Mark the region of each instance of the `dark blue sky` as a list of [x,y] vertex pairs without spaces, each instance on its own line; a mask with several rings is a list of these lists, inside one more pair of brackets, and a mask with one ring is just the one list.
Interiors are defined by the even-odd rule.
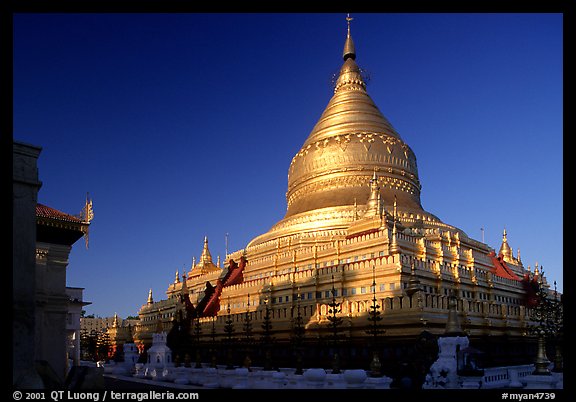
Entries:
[[[38,201],[73,215],[80,211],[87,191],[93,198],[95,217],[91,226],[89,250],[79,241],[71,251],[67,285],[86,288],[87,312],[103,316],[136,314],[151,287],[157,300],[161,299],[176,270],[190,269],[192,256],[200,257],[204,235],[208,236],[213,257],[224,256],[225,233],[229,233],[229,251],[236,251],[284,217],[288,167],[333,94],[330,77],[339,69],[346,30],[345,14],[15,14],[14,19],[14,139],[42,146],[39,162],[41,188]],[[563,22],[561,14],[371,14],[353,14],[352,33],[356,46],[358,64],[370,74],[368,93],[417,156],[424,208],[479,241],[484,227],[485,242],[498,251],[504,227],[514,253],[519,247],[524,265],[543,264],[550,281],[556,280],[562,290],[563,250]]]

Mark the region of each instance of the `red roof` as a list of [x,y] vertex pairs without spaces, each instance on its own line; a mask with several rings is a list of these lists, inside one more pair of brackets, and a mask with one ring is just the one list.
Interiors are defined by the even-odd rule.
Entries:
[[36,208],[36,216],[39,217],[48,218],[63,221],[81,223],[83,222],[77,217],[70,215],[55,209],[49,207],[39,203],[37,203]]
[[492,273],[500,277],[520,281],[520,278],[508,267],[506,263],[501,256],[496,256],[493,251],[487,255],[491,258],[493,263],[494,269]]

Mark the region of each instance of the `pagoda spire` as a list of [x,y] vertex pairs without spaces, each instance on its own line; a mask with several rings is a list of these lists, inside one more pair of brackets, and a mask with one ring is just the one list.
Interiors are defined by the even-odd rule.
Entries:
[[499,255],[502,255],[504,260],[508,262],[514,262],[513,252],[508,243],[507,238],[507,233],[505,227],[503,231],[502,243],[499,251]]
[[356,57],[355,48],[354,43],[351,36],[350,23],[353,19],[348,12],[346,19],[347,23],[347,35],[344,47],[343,54],[343,58],[345,62],[350,57],[353,61]]
[[153,299],[152,293],[152,289],[150,288],[148,297],[147,302],[147,304],[152,304],[154,302]]
[[203,250],[200,259],[200,263],[205,265],[209,263],[212,263],[212,257],[208,248],[208,239],[205,235],[204,240]]
[[366,216],[378,216],[380,212],[380,194],[379,192],[380,188],[378,185],[378,179],[376,175],[376,171],[374,170],[373,176],[370,180],[370,196],[367,205],[367,210]]
[[208,237],[205,235],[204,240],[203,249],[199,259],[198,263],[193,266],[190,272],[190,277],[196,276],[220,270],[218,266],[214,264],[211,254],[208,247]]

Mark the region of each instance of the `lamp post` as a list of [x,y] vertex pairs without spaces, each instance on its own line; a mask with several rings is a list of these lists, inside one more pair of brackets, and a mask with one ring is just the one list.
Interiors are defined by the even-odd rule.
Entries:
[[211,351],[210,349],[211,355],[211,366],[212,368],[216,368],[216,364],[217,360],[216,355],[216,346],[215,342],[216,334],[216,328],[215,326],[216,316],[213,316],[211,322],[212,320],[211,333]]
[[553,319],[555,330],[554,336],[555,346],[554,367],[553,372],[563,372],[563,361],[561,344],[563,340],[563,304],[562,300],[558,296],[556,285],[556,281],[554,281],[554,299],[552,303],[553,307]]
[[536,293],[537,303],[533,310],[530,318],[537,323],[529,328],[531,332],[537,335],[537,355],[535,361],[535,368],[534,375],[551,375],[549,368],[550,362],[546,355],[546,336],[554,332],[553,323],[551,319],[551,314],[552,304],[548,298],[547,291],[544,287],[543,279],[544,271],[542,267],[541,273],[538,279],[538,289]]

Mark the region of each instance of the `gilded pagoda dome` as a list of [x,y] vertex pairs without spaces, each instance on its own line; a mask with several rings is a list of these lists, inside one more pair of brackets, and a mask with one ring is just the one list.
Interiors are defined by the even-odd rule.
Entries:
[[367,92],[365,79],[356,61],[356,51],[350,32],[350,25],[348,20],[348,31],[344,47],[343,57],[344,61],[334,85],[334,92],[325,109],[297,154],[293,157],[288,171],[287,210],[284,218],[272,227],[271,231],[253,240],[251,244],[259,243],[268,239],[293,233],[342,229],[347,227],[358,214],[368,209],[367,203],[371,194],[371,181],[375,175],[384,209],[390,211],[396,202],[399,214],[409,217],[408,221],[444,224],[435,216],[422,208],[420,198],[421,185],[419,180],[416,157],[414,153],[378,108]]

